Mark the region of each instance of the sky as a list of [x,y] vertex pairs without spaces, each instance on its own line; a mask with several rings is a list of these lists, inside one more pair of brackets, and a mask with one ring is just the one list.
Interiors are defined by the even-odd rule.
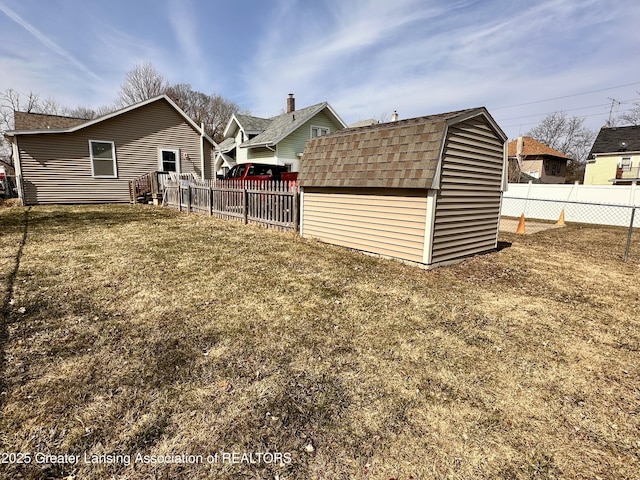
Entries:
[[585,125],[596,131],[610,118],[632,108],[640,98],[640,3],[636,0],[249,0],[0,0],[0,93],[10,88],[24,94],[34,92],[72,108],[79,106],[95,108],[114,103],[126,74],[138,64],[149,62],[171,83],[187,83],[203,93],[221,95],[258,117],[270,117],[284,112],[287,94],[294,92],[298,109],[327,100],[347,124],[369,118],[388,118],[395,109],[403,119],[484,105],[511,139],[526,133],[548,114],[558,111],[585,118]]

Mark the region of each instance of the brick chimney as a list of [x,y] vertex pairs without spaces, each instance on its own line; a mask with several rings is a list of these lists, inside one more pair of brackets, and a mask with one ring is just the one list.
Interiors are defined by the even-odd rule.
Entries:
[[295,101],[294,94],[290,93],[289,95],[288,93],[287,104],[287,108],[286,113],[290,113],[295,111]]

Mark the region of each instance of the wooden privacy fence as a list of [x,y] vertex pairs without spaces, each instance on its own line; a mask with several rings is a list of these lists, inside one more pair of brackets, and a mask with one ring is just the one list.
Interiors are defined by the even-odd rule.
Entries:
[[165,185],[163,204],[169,207],[189,213],[193,212],[216,216],[220,218],[241,220],[245,223],[255,223],[286,230],[298,230],[299,220],[299,196],[297,183],[285,181],[233,181],[205,180],[194,182],[169,180]]

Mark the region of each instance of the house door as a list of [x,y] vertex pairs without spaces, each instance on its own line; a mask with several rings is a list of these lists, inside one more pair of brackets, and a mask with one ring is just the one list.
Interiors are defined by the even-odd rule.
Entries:
[[179,156],[179,150],[175,149],[160,149],[159,154],[159,167],[161,171],[168,172],[173,172],[180,173]]

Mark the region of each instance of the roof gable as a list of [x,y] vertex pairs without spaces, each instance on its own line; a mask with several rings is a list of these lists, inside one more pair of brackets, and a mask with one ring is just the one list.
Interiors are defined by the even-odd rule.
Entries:
[[[524,157],[531,156],[550,156],[565,159],[571,159],[568,156],[529,136],[524,136],[524,142],[523,155]],[[509,142],[508,145],[508,157],[515,157],[517,154],[517,139]]]
[[20,130],[16,130],[5,132],[5,136],[28,135],[56,133],[71,133],[91,126],[140,108],[155,102],[161,101],[165,101],[181,115],[185,121],[197,132],[209,141],[211,145],[218,147],[217,143],[210,137],[179,107],[166,95],[160,95],[124,108],[97,118],[90,120],[85,120],[81,123],[65,127]]
[[329,187],[402,188],[421,189],[428,189],[433,187],[448,127],[475,117],[481,116],[504,143],[506,136],[485,109],[481,107],[369,126],[342,130],[332,134],[311,139],[306,144],[298,178],[302,186]]
[[242,143],[240,146],[245,148],[269,145],[274,145],[302,126],[320,112],[326,110],[335,122],[345,127],[347,126],[326,101],[321,103],[280,115],[272,118],[268,126],[262,133],[251,139]]
[[640,126],[628,126],[624,127],[605,127],[601,128],[590,152],[589,158],[596,154],[605,153],[617,153],[635,151],[640,151]]
[[242,129],[247,135],[263,132],[268,126],[272,119],[268,119],[247,115],[233,114],[229,120],[223,132],[224,137],[228,137],[235,136],[238,129]]

